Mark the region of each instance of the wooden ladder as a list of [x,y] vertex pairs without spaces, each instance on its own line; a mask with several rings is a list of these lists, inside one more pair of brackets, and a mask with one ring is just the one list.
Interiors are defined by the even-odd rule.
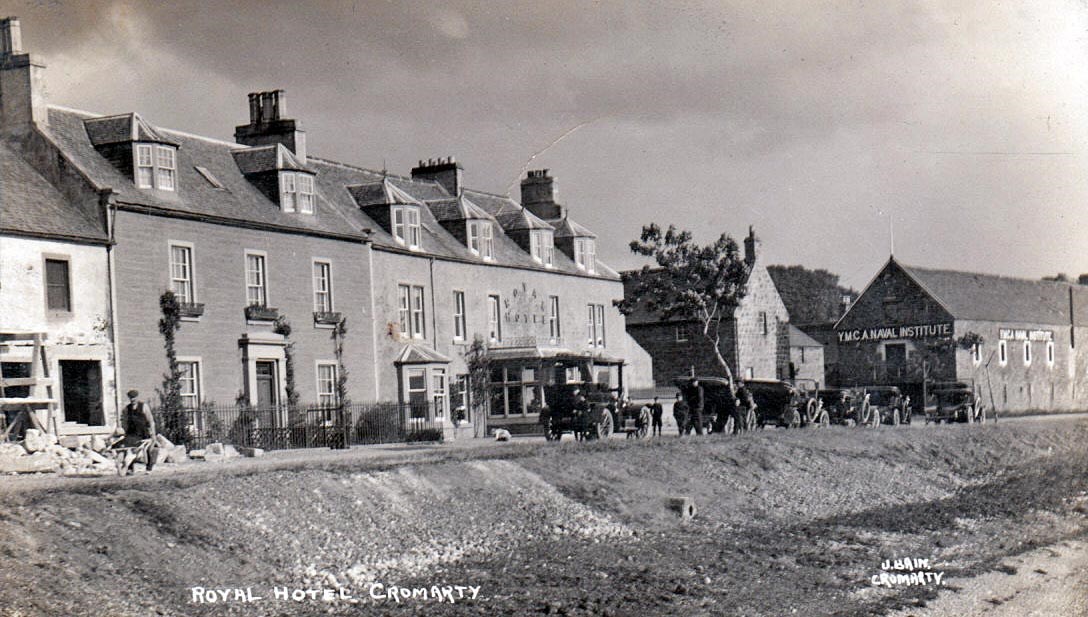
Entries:
[[[7,411],[15,409],[18,413],[10,424],[3,428],[0,441],[7,441],[13,434],[20,435],[27,428],[35,428],[44,432],[58,434],[57,400],[54,395],[55,379],[49,375],[49,364],[44,343],[48,334],[41,332],[19,332],[5,331],[0,333],[0,412],[0,422],[6,422]],[[4,361],[11,363],[17,362],[30,364],[30,375],[26,377],[4,377],[3,366]],[[8,397],[6,388],[30,387],[28,397]],[[14,352],[27,349],[31,350],[29,357]]]

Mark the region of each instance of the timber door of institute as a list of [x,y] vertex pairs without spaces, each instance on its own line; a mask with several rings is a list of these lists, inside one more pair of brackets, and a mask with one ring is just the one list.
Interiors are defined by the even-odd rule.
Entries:
[[885,345],[885,353],[887,370],[889,379],[901,379],[904,377],[903,373],[906,366],[907,357],[906,344],[889,344]]
[[263,409],[274,407],[277,403],[277,397],[278,389],[277,384],[276,365],[276,361],[256,361],[256,375],[257,407]]

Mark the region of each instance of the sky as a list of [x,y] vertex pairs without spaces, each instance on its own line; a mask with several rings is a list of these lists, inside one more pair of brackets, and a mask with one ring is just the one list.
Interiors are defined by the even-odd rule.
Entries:
[[234,126],[248,122],[247,92],[286,89],[289,113],[306,128],[309,154],[406,175],[419,159],[456,156],[469,187],[518,197],[524,170],[549,168],[571,217],[598,232],[600,259],[621,270],[645,263],[626,247],[650,221],[692,230],[701,242],[726,232],[739,240],[753,225],[766,262],[832,270],[857,289],[864,286],[891,254],[907,264],[1027,277],[1088,273],[1088,9],[1083,0],[983,1],[633,1],[539,0],[532,2],[169,2],[0,0],[0,13],[21,17],[24,47],[45,62],[49,102],[105,114],[135,111],[158,126],[232,140]]

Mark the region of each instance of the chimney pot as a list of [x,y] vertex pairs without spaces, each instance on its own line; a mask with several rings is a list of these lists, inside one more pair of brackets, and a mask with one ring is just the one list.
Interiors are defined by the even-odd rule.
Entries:
[[14,55],[23,53],[22,46],[20,20],[16,17],[8,17],[0,20],[0,54],[5,55]]

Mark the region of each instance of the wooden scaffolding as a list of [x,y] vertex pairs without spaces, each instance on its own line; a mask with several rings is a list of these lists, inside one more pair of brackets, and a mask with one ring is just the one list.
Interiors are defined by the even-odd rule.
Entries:
[[[58,434],[58,404],[55,394],[56,381],[50,374],[45,344],[47,334],[42,332],[10,331],[0,331],[0,420],[2,431],[0,441],[21,437],[28,427],[54,434]],[[3,370],[4,364],[21,363],[30,365],[29,375],[24,377],[6,377]],[[28,395],[24,397],[9,396],[11,388],[29,387]]]

